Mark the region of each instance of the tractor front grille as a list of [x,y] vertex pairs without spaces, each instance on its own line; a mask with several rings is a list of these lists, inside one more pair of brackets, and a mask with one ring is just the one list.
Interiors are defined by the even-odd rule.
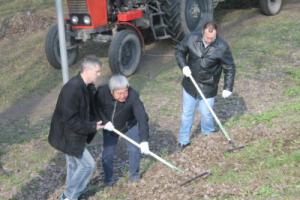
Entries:
[[70,14],[88,14],[87,3],[86,5],[86,0],[67,0],[69,11]]

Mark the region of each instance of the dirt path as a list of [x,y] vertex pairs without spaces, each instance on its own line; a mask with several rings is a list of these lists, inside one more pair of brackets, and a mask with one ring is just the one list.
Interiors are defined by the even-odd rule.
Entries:
[[[180,184],[187,180],[187,177],[181,176],[176,176],[167,169],[158,164],[152,170],[145,173],[142,182],[136,185],[129,185],[125,188],[116,187],[112,189],[115,193],[127,191],[128,194],[138,200],[143,199],[183,199],[190,199],[189,196],[210,196],[212,193],[219,194],[225,193],[229,190],[239,192],[237,188],[228,188],[231,186],[225,186],[222,188],[214,188],[203,181],[196,185],[189,187],[179,187]],[[227,104],[226,110],[230,110],[230,112],[223,110],[224,101],[220,98],[217,99],[216,108],[218,116],[223,120],[227,119],[242,112],[255,113],[263,112],[267,108],[272,106],[276,103],[272,100],[277,96],[277,92],[282,86],[277,82],[273,81],[274,77],[271,76],[266,80],[261,77],[245,79],[237,77],[234,97]],[[226,165],[218,162],[223,159],[223,153],[226,147],[226,142],[221,134],[208,137],[197,136],[193,141],[199,145],[187,149],[184,153],[179,155],[175,153],[169,158],[175,161],[175,164],[187,169],[190,177],[208,170],[209,166],[213,164]],[[49,118],[53,111],[60,87],[52,89],[46,96],[33,96],[28,98],[0,114],[0,119],[17,119],[27,116],[33,124],[40,120]],[[147,46],[144,54],[142,58],[138,72],[132,77],[132,81],[138,86],[139,81],[146,77],[150,81],[156,77],[161,71],[161,67],[174,61],[172,44],[167,41],[157,43]],[[63,188],[61,187],[57,188],[57,184],[63,185],[62,181],[58,181],[60,176],[64,176],[63,158],[59,155],[49,166],[49,173],[43,177],[43,181],[38,181],[33,189],[32,199],[57,199]],[[171,145],[167,149],[169,153],[173,153],[176,142],[176,137],[178,126],[178,118],[175,120],[171,119],[161,124],[153,124],[151,127],[151,132],[155,132],[156,135],[151,142],[151,146],[154,150],[159,152],[159,147],[155,147],[156,142],[162,145]],[[239,18],[222,27],[222,31],[226,38],[231,38],[231,31],[238,29],[241,24],[254,23],[264,17],[256,13],[243,15]],[[239,130],[237,129],[232,131],[232,135],[237,136],[237,142],[244,142],[250,140],[253,136],[246,130]],[[298,12],[300,7],[299,1],[294,0],[288,2],[285,6],[283,12]],[[92,184],[96,187],[98,187],[97,191],[103,190],[101,169],[98,169],[94,177]],[[106,65],[99,85],[105,83],[110,75],[110,71]],[[118,161],[117,171],[122,175],[124,168],[121,154]],[[100,151],[99,146],[93,146],[91,149],[99,164],[98,152]],[[19,194],[19,199],[28,199],[29,193]],[[176,98],[173,102],[175,106],[180,104],[180,98]],[[169,193],[164,196],[163,191],[174,191],[174,195]],[[238,133],[243,133],[245,137],[239,138]],[[161,99],[158,99],[153,105],[160,103]],[[119,152],[120,155],[124,146],[121,145]],[[41,183],[48,184],[46,189]],[[91,195],[89,199],[98,199]],[[166,137],[173,134],[172,138]],[[201,153],[197,152],[205,152],[205,156]],[[166,144],[161,142],[166,140]],[[47,193],[51,190],[51,194]]]
[[[21,117],[28,116],[34,120],[37,118],[42,118],[49,115],[53,110],[56,100],[59,91],[61,87],[53,88],[46,96],[40,96],[36,95],[23,100],[0,114],[0,119],[17,119]],[[174,45],[169,41],[161,41],[161,42],[152,44],[147,46],[141,60],[139,69],[135,75],[136,76],[146,77],[151,79],[158,75],[161,69],[161,67],[173,60],[174,60],[174,52],[173,54]],[[231,31],[238,28],[241,25],[245,26],[248,23],[252,23],[266,17],[255,12],[253,13],[242,15],[237,19],[231,22],[224,25],[221,24],[221,31],[226,39],[231,37]],[[300,9],[300,3],[296,0],[289,0],[284,4],[283,12],[292,12],[296,11]],[[106,63],[104,71],[102,75],[98,84],[102,84],[106,82],[111,74]],[[243,85],[240,91],[243,91]],[[245,85],[249,85],[249,83],[245,83]]]

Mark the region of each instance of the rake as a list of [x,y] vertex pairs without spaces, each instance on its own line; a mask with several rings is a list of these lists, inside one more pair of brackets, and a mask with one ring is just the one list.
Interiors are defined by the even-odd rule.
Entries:
[[[162,163],[173,170],[180,174],[182,174],[186,172],[188,170],[184,170],[179,168],[175,166],[169,162],[160,157],[154,153],[150,151],[149,152],[148,156],[149,155],[156,159],[160,162]],[[186,185],[193,181],[202,177],[205,177],[211,175],[211,173],[209,172],[206,172],[202,173],[193,177],[188,176],[190,178],[179,186],[182,186]],[[140,149],[140,144],[139,144],[124,134],[118,130],[114,128],[113,131],[115,133],[126,140]]]
[[231,146],[231,148],[226,151],[231,152],[236,151],[245,147],[246,146],[236,146],[236,145],[232,139],[230,137],[228,133],[223,126],[220,121],[211,107],[208,103],[207,100],[204,95],[200,88],[195,80],[191,74],[190,76],[188,76],[197,90],[201,97],[204,101],[205,104],[211,113],[214,118],[220,129]]
[[[150,151],[149,152],[148,156],[149,155],[156,159],[173,170],[174,170],[180,173],[182,173],[186,170],[183,170],[175,166],[169,162],[160,157],[154,153]],[[129,142],[134,145],[140,149],[140,144],[139,144],[121,132],[119,130],[115,129],[112,131],[114,132],[120,136],[125,139]]]

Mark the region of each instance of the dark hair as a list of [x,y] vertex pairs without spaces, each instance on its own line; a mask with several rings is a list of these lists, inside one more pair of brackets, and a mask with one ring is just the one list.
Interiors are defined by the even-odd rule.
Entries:
[[102,63],[99,58],[94,55],[89,55],[85,56],[82,60],[80,65],[81,71],[82,71],[87,68],[94,67],[97,65],[99,65],[101,68],[102,64]]
[[204,30],[208,29],[209,32],[213,32],[215,30],[217,33],[218,31],[218,25],[213,21],[210,21],[206,22],[203,26],[202,30],[204,33]]

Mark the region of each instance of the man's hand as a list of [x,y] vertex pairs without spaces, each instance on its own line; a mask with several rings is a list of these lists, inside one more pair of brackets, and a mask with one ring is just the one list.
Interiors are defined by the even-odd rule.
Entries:
[[105,127],[104,126],[103,124],[102,126],[102,121],[98,121],[97,123],[96,121],[96,129],[97,131]]
[[141,142],[140,145],[141,153],[146,155],[150,154],[149,146],[148,142]]
[[183,75],[187,77],[190,77],[191,75],[192,74],[190,69],[189,66],[184,66],[182,69]]
[[225,98],[229,97],[232,93],[232,92],[227,90],[223,90],[222,95],[223,98]]
[[112,125],[112,121],[111,123],[110,121],[106,123],[103,128],[106,130],[111,131],[113,131],[115,128],[113,124]]

